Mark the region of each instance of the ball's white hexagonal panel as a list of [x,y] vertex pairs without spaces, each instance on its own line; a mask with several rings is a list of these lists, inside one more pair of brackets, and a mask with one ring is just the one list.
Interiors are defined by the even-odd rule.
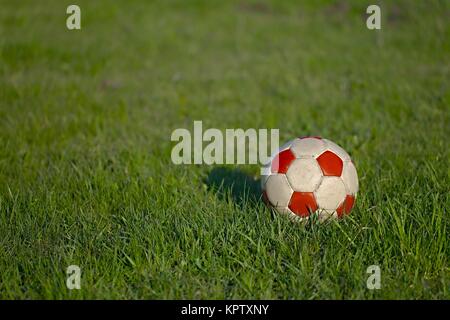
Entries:
[[350,161],[351,159],[349,155],[345,150],[335,143],[329,140],[325,139],[323,139],[326,145],[326,149],[331,151],[340,157],[344,162],[346,161]]
[[346,196],[346,188],[343,181],[340,177],[330,177],[323,177],[322,182],[314,193],[319,209],[332,210],[330,211],[336,210],[339,206],[344,200]]
[[291,186],[294,191],[305,192],[313,192],[317,187],[319,185],[322,178],[322,171],[316,160],[312,158],[300,158],[293,161],[289,167],[286,173],[287,178]]
[[268,198],[271,204],[277,208],[284,208],[288,207],[290,199],[292,195],[293,191],[289,184],[285,174],[276,174],[268,176],[265,185],[265,190]]
[[296,157],[298,158],[317,157],[326,150],[326,143],[322,139],[312,138],[304,138],[300,139],[294,139],[294,140],[291,146],[291,150]]
[[347,162],[344,162],[343,170],[342,174],[342,178],[347,189],[348,194],[352,195],[356,195],[357,191],[358,193],[359,185],[358,178],[356,169],[354,165],[351,161]]

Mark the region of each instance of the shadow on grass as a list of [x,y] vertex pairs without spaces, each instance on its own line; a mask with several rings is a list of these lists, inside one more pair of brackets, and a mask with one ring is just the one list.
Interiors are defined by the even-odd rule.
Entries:
[[255,179],[241,170],[222,167],[212,169],[205,180],[208,189],[216,193],[220,199],[227,200],[229,195],[237,205],[242,206],[248,202],[256,204],[260,201],[261,197],[260,179]]

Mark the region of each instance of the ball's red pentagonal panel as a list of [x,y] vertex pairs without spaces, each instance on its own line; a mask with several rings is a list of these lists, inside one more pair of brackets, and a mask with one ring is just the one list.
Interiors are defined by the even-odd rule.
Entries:
[[289,205],[289,208],[292,212],[301,217],[308,217],[310,213],[316,211],[318,207],[312,192],[293,192]]
[[344,212],[344,208],[345,202],[341,204],[336,210],[336,211],[338,218],[342,217]]
[[341,176],[343,168],[343,162],[341,158],[332,152],[330,151],[326,151],[320,155],[317,159],[318,162],[321,168],[324,175],[327,176]]
[[290,164],[295,158],[294,154],[288,149],[283,151],[282,151],[278,154],[277,154],[273,160],[271,165],[271,169],[272,173],[286,173]]
[[342,217],[344,213],[345,214],[349,214],[351,211],[353,207],[355,201],[355,197],[351,195],[347,195],[344,201],[339,207],[336,211],[338,215],[338,217]]

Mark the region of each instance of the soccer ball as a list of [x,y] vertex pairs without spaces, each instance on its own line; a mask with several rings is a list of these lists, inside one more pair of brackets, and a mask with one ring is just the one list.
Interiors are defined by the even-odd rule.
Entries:
[[276,154],[272,156],[270,163],[264,167],[261,181],[264,201],[278,212],[287,215],[297,221],[307,220],[315,214],[320,222],[332,218],[339,218],[350,212],[354,204],[358,188],[358,178],[356,169],[348,153],[339,146],[331,141],[317,137],[304,137],[292,140],[282,146]]

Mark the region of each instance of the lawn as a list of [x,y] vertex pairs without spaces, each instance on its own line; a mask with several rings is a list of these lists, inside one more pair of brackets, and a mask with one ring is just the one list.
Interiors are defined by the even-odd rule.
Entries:
[[[24,1],[0,0],[0,298],[7,299],[382,299],[450,299],[449,195],[450,177],[450,3],[446,1],[379,1],[382,11],[382,30],[366,29],[366,6],[378,1],[152,1],[75,1],[81,8],[81,30],[68,31],[66,27],[66,7],[74,1]],[[264,207],[258,193],[259,166],[255,165],[174,165],[171,160],[171,132],[177,128],[193,129],[193,120],[202,120],[204,128],[280,128],[280,144],[297,136],[320,135],[336,142],[350,153],[359,172],[360,188],[353,214],[337,223],[298,225]],[[66,289],[66,267],[77,264],[82,269],[81,290]],[[368,266],[379,265],[381,272],[381,290],[369,290],[366,285]]]

